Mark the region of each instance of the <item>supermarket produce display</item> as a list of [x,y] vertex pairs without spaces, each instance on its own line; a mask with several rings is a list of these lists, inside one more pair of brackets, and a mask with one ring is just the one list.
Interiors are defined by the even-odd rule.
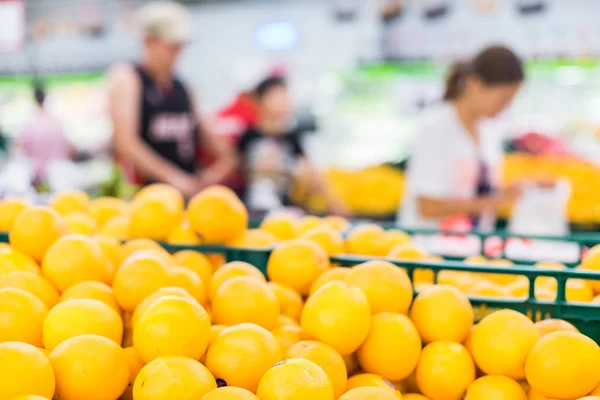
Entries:
[[[0,244],[0,399],[135,400],[175,399],[344,400],[368,399],[455,400],[596,399],[600,394],[600,272],[600,236],[589,234],[539,239],[574,242],[582,247],[582,258],[568,266],[542,257],[534,265],[514,262],[486,251],[460,260],[431,253],[418,239],[427,232],[408,232],[371,223],[355,223],[339,217],[300,217],[285,213],[270,215],[254,227],[244,206],[232,191],[222,186],[208,187],[186,203],[178,190],[158,183],[142,189],[129,202],[109,197],[91,199],[83,192],[65,192],[53,197],[47,205],[31,205],[19,198],[0,200],[0,231],[6,232],[7,243]],[[512,235],[497,233],[475,235],[483,239],[505,238]]]

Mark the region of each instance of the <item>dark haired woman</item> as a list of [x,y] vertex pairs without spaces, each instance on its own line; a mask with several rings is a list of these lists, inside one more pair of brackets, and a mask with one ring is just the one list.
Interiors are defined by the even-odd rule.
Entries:
[[468,221],[480,229],[492,229],[495,219],[495,215],[500,208],[515,201],[521,195],[521,189],[517,186],[500,191],[494,190],[494,184],[498,179],[502,155],[500,139],[482,133],[481,125],[483,121],[497,116],[510,104],[525,77],[521,61],[511,50],[499,45],[484,50],[468,63],[455,65],[448,79],[444,99],[444,104],[432,111],[421,128],[413,155],[409,163],[405,198],[397,220],[403,227],[451,229],[454,221]]
[[318,171],[307,156],[303,148],[299,132],[291,126],[292,106],[289,91],[285,80],[280,77],[270,77],[261,82],[254,91],[259,114],[257,123],[244,132],[238,145],[238,150],[246,183],[244,200],[251,210],[260,213],[275,210],[289,205],[288,193],[294,177],[301,169],[310,175],[310,186],[324,196],[330,207],[331,212],[344,215],[349,213],[348,209],[331,191]]

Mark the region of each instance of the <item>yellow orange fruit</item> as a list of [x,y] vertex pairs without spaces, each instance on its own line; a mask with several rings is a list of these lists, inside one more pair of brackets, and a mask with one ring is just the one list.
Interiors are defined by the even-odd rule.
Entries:
[[472,354],[477,365],[482,371],[489,375],[503,375],[515,379],[522,379],[525,375],[524,366],[529,352],[540,338],[540,334],[532,321],[524,315],[512,310],[501,310],[488,315],[475,326],[471,336],[471,344]]
[[16,219],[23,211],[29,207],[29,204],[23,200],[19,198],[13,197],[8,197],[0,200],[0,232],[9,232],[11,229]]
[[167,243],[182,245],[196,245],[201,244],[201,240],[192,229],[186,218],[181,223],[174,228],[169,234],[166,239]]
[[387,390],[375,387],[360,387],[351,390],[345,393],[339,400],[396,400],[399,398]]
[[92,217],[87,214],[80,212],[76,212],[65,216],[65,221],[67,225],[67,229],[68,233],[75,234],[91,235],[98,231],[98,226],[96,220]]
[[131,221],[128,216],[115,216],[106,222],[98,231],[99,234],[106,236],[113,237],[119,240],[125,240],[129,239],[129,228]]
[[[587,251],[586,255],[582,258],[581,267],[582,269],[590,271],[600,271],[600,245],[596,245]],[[600,293],[600,281],[592,280],[590,284],[596,293]]]
[[63,192],[56,195],[50,200],[50,206],[59,213],[65,216],[75,212],[86,213],[89,211],[90,200],[87,194],[78,190]]
[[407,233],[399,230],[387,230],[384,235],[386,254],[388,254],[392,248],[411,242],[412,240],[411,236]]
[[0,279],[0,288],[4,288],[8,287],[22,289],[34,295],[44,302],[45,305],[49,308],[53,307],[58,302],[59,294],[55,287],[44,277],[38,274],[27,271],[13,271]]
[[363,224],[354,228],[349,234],[346,239],[346,252],[350,254],[369,256],[386,256],[385,237],[385,231],[380,226],[373,224]]
[[200,399],[205,395],[215,390],[217,387],[215,379],[205,366],[196,360],[184,357],[162,357],[154,360],[144,366],[139,373],[135,381],[133,389],[133,398],[136,400],[151,400],[164,399],[177,400]]
[[132,312],[142,301],[142,300],[162,287],[169,286],[171,279],[169,268],[162,260],[154,257],[149,257],[145,258],[136,258],[122,265],[118,270],[114,278],[113,285],[113,289],[118,302],[122,309]]
[[406,394],[404,394],[402,398],[404,400],[429,400],[424,396],[420,394],[410,393]]
[[257,229],[251,229],[244,232],[239,236],[228,242],[229,246],[237,248],[254,249],[269,249],[276,245],[277,241],[276,237],[269,232],[263,230]]
[[268,283],[277,298],[281,314],[288,316],[294,320],[299,322],[303,304],[303,300],[299,293],[293,289],[275,282],[270,282]]
[[383,389],[396,396],[396,398],[403,399],[400,393],[392,383],[384,379],[380,376],[376,374],[362,373],[363,374],[352,375],[348,380],[346,388],[346,392],[350,391],[357,388],[364,387],[375,387]]
[[360,367],[357,357],[355,353],[352,354],[347,356],[343,356],[343,359],[345,363],[348,374],[350,376],[354,375],[359,369]]
[[580,279],[568,279],[566,283],[566,300],[570,302],[591,302],[594,297],[594,293],[590,282],[594,281],[587,281]]
[[343,358],[331,346],[315,341],[301,341],[290,347],[285,355],[285,359],[294,358],[300,358],[309,360],[321,367],[328,376],[334,391],[334,398],[337,399],[345,392],[348,374],[346,368]]
[[172,267],[170,271],[171,277],[171,284],[174,286],[183,288],[196,299],[199,304],[203,305],[207,304],[208,295],[208,291],[199,276],[193,271],[184,267]]
[[[538,277],[536,280],[536,287],[540,286],[551,290],[556,291],[557,287],[557,281],[555,278],[547,277]],[[542,262],[535,263],[535,266],[542,269],[563,270],[567,268],[564,264],[556,262]]]
[[282,355],[281,348],[272,334],[263,328],[253,324],[240,324],[225,329],[213,339],[206,356],[205,365],[217,379],[222,379],[229,385],[243,388],[255,393],[262,377],[275,363],[281,361]]
[[332,215],[330,215],[322,218],[322,222],[327,226],[339,232],[342,232],[347,230],[350,226],[350,222],[346,219],[343,217]]
[[219,268],[212,276],[210,280],[209,292],[209,296],[212,300],[214,298],[220,286],[226,281],[232,278],[242,276],[252,277],[266,283],[266,279],[262,272],[255,267],[248,263],[239,261],[235,261],[226,264]]
[[12,399],[13,400],[49,400],[45,397],[44,397],[36,395],[22,395],[24,396],[19,396]]
[[486,280],[482,280],[484,281],[480,281],[471,287],[467,292],[468,295],[472,297],[477,297],[500,298],[505,298],[510,297],[510,293],[509,293],[507,288],[495,283],[490,282]]
[[527,400],[527,396],[523,388],[514,380],[504,376],[496,375],[489,375],[478,379],[468,388],[464,400]]
[[38,262],[42,261],[49,247],[62,236],[67,233],[67,226],[63,217],[50,207],[44,206],[35,206],[27,209],[20,213],[14,222],[9,234],[10,243],[13,248],[29,256],[33,259]]
[[323,222],[321,218],[316,216],[311,215],[307,215],[300,218],[298,222],[298,234],[301,235],[308,231],[323,225]]
[[262,400],[330,400],[334,399],[334,394],[332,385],[327,375],[322,368],[309,360],[301,359],[288,359],[277,364],[268,370],[260,381],[257,392],[257,396]]
[[335,256],[343,254],[345,252],[344,241],[339,232],[325,225],[322,225],[311,229],[303,233],[302,237],[318,245],[330,256]]
[[360,288],[365,294],[369,302],[372,314],[376,314],[382,312],[407,313],[413,298],[413,291],[411,282],[407,275],[404,271],[392,264],[386,261],[374,260],[352,267],[346,278],[346,282],[350,285]]
[[133,400],[133,386],[136,378],[139,373],[145,364],[141,359],[135,348],[131,347],[125,347],[124,350],[127,360],[129,368],[129,383],[127,388],[118,400]]
[[50,398],[54,395],[55,387],[55,377],[50,363],[47,357],[37,348],[29,344],[18,342],[4,342],[0,344],[0,399],[5,400],[11,400],[16,397],[28,394],[42,396],[46,398]]
[[[349,355],[357,350],[367,337],[371,323],[371,313],[367,297],[359,288],[353,287],[341,282],[334,281],[326,284],[314,293],[306,302],[301,315],[301,327],[308,334],[320,341],[330,345],[343,356]],[[339,332],[344,332],[343,336]]]
[[120,264],[118,257],[120,246],[120,241],[116,238],[99,234],[92,237],[93,241],[99,246],[103,253],[106,259],[110,261],[115,269],[116,273],[116,267]]
[[201,400],[260,400],[253,393],[245,389],[234,387],[221,387],[205,395]]
[[128,213],[128,204],[121,199],[112,197],[101,197],[91,201],[89,208],[89,213],[96,221],[99,227],[103,227],[108,221],[115,217],[119,217]]
[[141,316],[134,329],[133,336],[133,343],[141,358],[147,363],[160,357],[173,356],[183,356],[198,360],[203,356],[206,351],[210,339],[211,325],[209,316],[205,309],[195,302],[181,297],[168,295],[155,300]]
[[28,271],[37,274],[41,274],[41,272],[37,262],[27,255],[10,247],[0,248],[0,278],[14,271]]
[[200,237],[203,242],[210,243],[224,244],[234,239],[242,234],[246,229],[248,222],[248,213],[244,205],[231,189],[221,186],[211,186],[193,197],[189,203],[188,208],[188,219],[191,227]]
[[547,319],[534,323],[539,332],[541,337],[543,337],[551,333],[560,331],[564,331],[579,332],[577,328],[570,323],[564,320],[558,319]]
[[72,337],[88,334],[92,334],[105,337],[120,345],[122,341],[123,333],[123,323],[119,314],[113,309],[107,305],[97,300],[85,299],[73,299],[59,304],[50,310],[44,322],[43,329],[43,342],[46,349],[52,350],[64,341]]
[[230,325],[234,325],[242,323],[253,323],[268,329],[272,329],[276,327],[278,323],[279,309],[279,304],[273,290],[265,283],[252,277],[245,277],[241,276],[230,279],[221,284],[215,296],[212,300],[212,308],[214,321],[218,324]]
[[461,344],[447,340],[441,340],[428,344],[423,350],[416,371],[416,379],[418,386],[423,394],[431,399],[438,400],[453,400],[460,399],[467,389],[475,380],[475,366],[470,354]]
[[184,211],[184,198],[180,192],[174,187],[167,184],[159,183],[154,184],[151,184],[144,187],[137,192],[132,199],[132,202],[143,201],[155,199],[160,199],[165,201],[172,205],[175,210]]
[[74,299],[88,299],[97,300],[102,302],[110,307],[120,314],[122,310],[118,304],[114,293],[111,287],[103,283],[95,281],[85,281],[72,286],[61,294],[59,301],[62,302]]
[[12,288],[0,289],[0,342],[14,341],[28,343],[37,347],[42,347],[42,329],[44,320],[47,314],[48,310],[44,303],[38,298],[25,290]]
[[207,288],[210,283],[210,281],[213,271],[213,267],[211,262],[207,256],[199,252],[191,250],[183,250],[173,254],[173,258],[176,264],[179,266],[187,268],[195,272],[200,278]]
[[108,262],[101,249],[91,238],[81,235],[72,234],[64,236],[57,240],[48,250],[42,264],[42,270],[45,276],[62,292],[76,284],[87,281],[97,281],[109,284],[112,282],[112,277],[113,273],[112,266]]
[[130,219],[129,236],[133,238],[148,238],[156,240],[165,240],[167,237],[183,219],[183,210],[179,206],[178,201],[170,202],[163,198],[152,197],[133,201],[129,215]]
[[394,259],[401,260],[422,260],[430,258],[430,254],[416,244],[412,242],[408,242],[396,246],[389,250],[387,257]]
[[261,222],[260,229],[273,234],[278,240],[285,241],[296,238],[298,234],[298,220],[293,215],[282,213],[268,216]]
[[143,300],[136,308],[133,314],[131,320],[131,324],[134,328],[141,317],[153,302],[158,299],[165,296],[177,296],[188,299],[188,300],[197,301],[194,297],[181,287],[167,286],[159,289],[145,298]]
[[303,339],[303,334],[302,330],[299,326],[291,325],[283,325],[279,324],[275,329],[271,330],[271,332],[279,344],[283,353],[287,352],[291,347],[299,342]]
[[527,380],[531,386],[545,396],[560,399],[571,399],[587,395],[600,384],[600,370],[596,367],[600,356],[600,348],[593,340],[579,333],[564,331],[549,334],[545,336],[531,349],[525,367]]
[[334,267],[329,269],[320,275],[313,283],[310,288],[309,295],[313,294],[321,287],[327,283],[333,281],[340,281],[345,282],[350,270],[349,268],[339,267]]
[[421,291],[415,299],[410,313],[410,317],[418,330],[424,343],[428,343],[439,340],[450,340],[460,343],[464,341],[469,334],[473,325],[474,319],[473,309],[467,297],[457,289],[451,286],[445,285],[436,285]]
[[296,239],[277,246],[270,255],[267,266],[267,274],[272,281],[289,286],[296,290],[300,294],[304,295],[308,294],[312,283],[324,272],[329,268],[329,258],[323,249],[314,243],[305,239]]
[[63,342],[50,353],[49,359],[54,371],[56,379],[56,396],[63,400],[104,400],[115,399],[123,393],[127,387],[129,379],[129,368],[126,354],[120,346],[111,340],[101,336],[93,335],[81,335],[69,339]]
[[421,354],[421,340],[418,332],[413,323],[404,315],[396,313],[381,313],[373,316],[371,320],[371,328],[366,339],[358,350],[357,354],[359,362],[365,372],[377,374],[390,381],[399,381],[409,376],[414,370]]

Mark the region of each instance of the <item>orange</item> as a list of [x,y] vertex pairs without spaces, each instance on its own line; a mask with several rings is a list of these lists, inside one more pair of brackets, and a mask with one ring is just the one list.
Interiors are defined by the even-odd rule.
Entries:
[[269,232],[275,236],[279,240],[284,241],[296,238],[298,234],[298,220],[293,215],[282,213],[278,214],[275,214],[268,216],[261,222],[260,229],[264,231]]
[[385,232],[384,242],[385,241],[386,254],[388,254],[391,250],[393,248],[400,245],[406,244],[412,241],[411,236],[405,232],[398,230],[389,230]]
[[[583,258],[581,264],[581,268],[585,270],[592,271],[600,271],[600,245],[597,245],[588,250],[588,251]],[[593,280],[589,282],[593,289],[595,293],[600,293],[600,281]]]
[[396,246],[389,250],[387,257],[398,260],[423,260],[429,258],[430,256],[426,251],[414,243],[408,242]]
[[195,302],[185,298],[167,295],[154,301],[141,316],[134,328],[133,337],[133,343],[142,360],[147,363],[160,357],[173,356],[183,356],[198,360],[203,356],[207,349],[210,339],[211,325],[209,316],[205,309]]
[[343,356],[343,357],[349,377],[353,375],[358,371],[360,367],[357,357],[355,353],[352,354],[347,356]]
[[144,258],[136,258],[122,265],[116,273],[113,284],[113,289],[119,304],[125,311],[134,311],[137,306],[142,302],[142,300],[162,287],[168,286],[171,279],[169,268],[163,261],[155,257],[148,257]]
[[345,392],[348,376],[345,364],[343,358],[331,347],[323,343],[312,341],[301,341],[292,346],[285,355],[285,358],[300,358],[309,360],[321,367],[328,376],[334,390],[334,398],[338,398]]
[[281,326],[289,325],[294,326],[298,326],[299,328],[299,321],[297,321],[286,315],[281,314],[278,318],[278,325]]
[[[102,235],[96,235],[91,238],[99,246],[103,253],[106,259],[111,263],[114,268],[115,273],[117,268],[119,263],[118,255],[120,247],[120,241],[116,238],[108,236]],[[114,272],[112,276],[114,277]]]
[[55,387],[55,380],[54,373],[48,359],[40,350],[33,346],[25,343],[15,342],[5,342],[0,344],[0,399],[5,400],[10,400],[18,396],[29,394],[42,396],[46,398],[50,398],[54,395]]
[[205,395],[215,390],[217,386],[214,378],[205,366],[196,360],[184,357],[162,357],[154,360],[143,367],[136,378],[133,389],[133,398],[136,400],[148,400],[169,399],[173,400],[196,399],[201,399]]
[[43,329],[43,342],[46,349],[52,350],[64,341],[72,337],[88,334],[92,334],[105,337],[120,345],[123,337],[123,323],[119,314],[107,305],[97,300],[85,299],[73,299],[59,304],[50,310],[44,322]]
[[116,238],[120,240],[124,240],[129,239],[129,229],[131,221],[128,216],[115,216],[106,222],[98,231],[98,233],[107,236]]
[[346,219],[342,217],[333,215],[329,216],[327,216],[322,218],[322,222],[327,226],[339,232],[342,232],[347,230],[350,226],[350,222]]
[[184,207],[184,199],[181,193],[175,187],[162,183],[156,183],[154,184],[148,185],[139,190],[133,197],[132,202],[156,199],[162,199],[170,203],[177,210],[183,211]]
[[184,289],[196,299],[199,304],[203,305],[207,304],[208,295],[207,290],[201,279],[199,277],[195,272],[187,268],[181,267],[172,267],[170,271],[173,286],[180,287]]
[[424,396],[420,394],[408,393],[410,394],[404,394],[402,398],[404,400],[429,400]]
[[479,368],[488,375],[503,375],[515,379],[521,379],[525,377],[524,365],[530,351],[540,338],[540,334],[532,321],[516,311],[506,309],[492,313],[479,322],[475,327],[471,336],[471,346],[474,359]]
[[0,289],[0,343],[10,341],[15,341],[28,343],[37,347],[42,347],[42,326],[48,310],[41,300],[32,294],[21,289],[9,288]]
[[568,279],[566,285],[566,300],[570,302],[591,302],[594,297],[594,293],[590,281],[586,281],[581,279]]
[[14,222],[9,234],[10,243],[13,249],[20,251],[29,256],[38,262],[42,261],[46,252],[51,245],[62,236],[67,233],[67,227],[63,217],[50,207],[44,206],[35,206],[27,209],[20,213]]
[[91,201],[89,208],[90,215],[95,219],[99,227],[103,227],[111,218],[125,215],[128,211],[128,206],[126,202],[118,198],[110,197],[100,197]]
[[346,388],[346,392],[350,391],[356,388],[365,387],[376,387],[382,389],[384,389],[394,395],[399,399],[403,399],[400,393],[393,384],[387,381],[380,376],[375,374],[363,373],[364,374],[359,374],[349,377]]
[[79,212],[75,212],[65,216],[65,220],[67,227],[68,233],[76,234],[91,235],[98,231],[98,226],[96,220],[87,214]]
[[204,396],[201,400],[260,400],[253,393],[245,389],[234,387],[221,387],[211,392]]
[[0,248],[0,277],[4,276],[15,271],[28,271],[37,274],[42,274],[36,261],[22,252],[14,250],[8,244],[7,247]]
[[215,377],[223,380],[230,386],[240,387],[256,393],[261,377],[276,363],[281,361],[282,353],[279,345],[271,333],[255,324],[240,324],[225,329],[217,336],[213,340],[207,352],[205,364]]
[[593,340],[579,333],[564,331],[549,334],[545,336],[531,349],[525,367],[526,377],[531,386],[543,395],[547,397],[562,399],[570,399],[585,396],[597,387],[600,382],[600,371],[597,366],[600,355],[600,348]]
[[345,252],[344,241],[339,232],[325,225],[323,225],[311,229],[303,233],[302,237],[318,245],[330,256],[335,256],[343,254]]
[[188,221],[185,218],[181,223],[174,228],[169,234],[166,239],[167,242],[172,244],[187,245],[196,245],[201,244],[201,240],[192,229]]
[[62,292],[78,283],[89,281],[97,281],[109,284],[112,282],[112,266],[105,257],[101,249],[91,238],[80,235],[73,234],[62,237],[55,242],[48,250],[42,264],[42,270],[45,276]]
[[22,395],[24,396],[19,396],[12,399],[13,400],[49,400],[45,397],[44,397],[36,395]]
[[267,274],[272,281],[288,286],[294,289],[302,295],[308,294],[312,283],[324,272],[330,267],[329,262],[329,258],[323,249],[314,243],[305,239],[296,239],[277,246],[270,255],[267,266]]
[[423,394],[431,399],[442,400],[453,400],[460,399],[469,386],[475,381],[475,366],[470,354],[461,344],[447,340],[440,340],[429,344],[423,350],[416,371],[416,377],[417,383]]
[[230,278],[222,284],[212,300],[212,308],[214,321],[218,324],[230,325],[234,325],[242,323],[253,323],[270,330],[277,326],[279,313],[279,304],[273,290],[265,283],[252,277],[242,277]]
[[179,266],[187,268],[195,272],[200,278],[206,287],[208,288],[213,271],[213,266],[207,256],[199,252],[191,250],[183,250],[173,254],[173,258],[176,264]]
[[[547,277],[538,277],[536,280],[536,287],[540,286],[553,291],[556,291],[557,287],[557,281],[555,278]],[[537,267],[543,269],[562,270],[568,268],[564,264],[556,262],[539,262],[534,265]]]
[[16,219],[23,211],[29,207],[29,204],[23,200],[19,198],[13,197],[8,197],[0,200],[0,232],[9,232],[11,229]]
[[117,256],[119,265],[126,261],[133,254],[142,250],[154,250],[166,252],[156,241],[149,239],[142,238],[140,239],[131,239],[126,242],[119,248]]
[[334,400],[334,394],[332,384],[323,369],[311,361],[303,359],[288,359],[277,364],[268,370],[260,381],[257,392],[257,396],[262,400]]
[[179,225],[183,218],[183,210],[180,208],[178,200],[171,202],[164,198],[152,197],[139,200],[134,200],[131,206],[130,216],[129,236],[133,238],[148,238],[156,240],[165,240],[170,233]]
[[332,281],[340,281],[345,282],[351,269],[343,267],[334,267],[329,269],[320,275],[313,283],[310,288],[309,295],[313,294],[321,287],[325,284]]
[[361,289],[365,294],[369,302],[372,314],[383,312],[407,313],[413,298],[413,294],[412,285],[408,276],[404,271],[389,262],[376,260],[357,265],[351,269],[346,278],[346,282]]
[[235,194],[232,190],[223,186],[212,186],[207,188],[192,198],[188,206],[188,218],[190,225],[195,232],[200,235],[201,240],[206,243],[224,244],[234,239],[242,234],[246,229],[248,222],[248,213],[244,205]]
[[195,301],[197,300],[183,288],[170,286],[168,287],[164,287],[159,289],[155,292],[146,297],[136,308],[133,314],[131,320],[131,324],[134,328],[141,317],[153,302],[158,299],[165,296],[178,296],[190,300]]
[[439,340],[449,340],[457,342],[463,342],[469,334],[473,325],[474,319],[473,309],[467,297],[457,289],[451,286],[443,285],[436,285],[422,291],[415,299],[410,314],[411,318],[418,330],[424,343],[428,343]]
[[302,235],[306,232],[322,225],[323,224],[322,219],[316,216],[308,215],[301,218],[300,219],[298,223],[298,231],[299,235]]
[[346,252],[350,254],[369,256],[386,256],[385,239],[385,231],[380,226],[373,224],[363,224],[354,228],[349,234],[346,240]]
[[255,267],[248,263],[240,261],[233,261],[222,266],[213,274],[210,280],[209,291],[210,300],[214,298],[220,286],[226,281],[232,278],[242,276],[252,277],[266,283],[265,277],[262,272]]
[[283,353],[287,352],[289,348],[301,341],[303,338],[303,334],[302,330],[299,326],[291,325],[283,325],[279,324],[275,329],[271,330],[271,332],[279,344]]
[[269,249],[276,245],[277,241],[276,237],[272,234],[263,230],[255,229],[251,229],[244,232],[239,236],[229,242],[228,241],[228,245],[235,248],[256,249]]
[[277,298],[281,314],[288,316],[295,321],[299,321],[302,309],[304,304],[301,295],[291,288],[274,282],[269,282],[268,285],[270,286]]
[[[349,355],[357,350],[367,337],[371,323],[371,313],[367,297],[359,288],[353,287],[341,282],[330,282],[323,286],[312,295],[306,302],[301,315],[301,327],[308,334],[320,341],[330,345],[343,356]],[[344,332],[343,336],[340,332]]]
[[484,280],[477,283],[468,290],[467,293],[470,297],[478,297],[501,298],[505,298],[510,297],[510,293],[507,287],[502,286],[498,284]]
[[118,313],[121,314],[121,309],[117,302],[115,295],[111,287],[103,283],[94,281],[86,281],[72,286],[64,292],[62,294],[59,300],[61,302],[73,299],[91,299],[100,301],[112,308]]
[[81,335],[69,339],[63,342],[50,353],[49,359],[53,367],[56,378],[56,396],[63,400],[97,400],[116,399],[124,392],[127,387],[129,379],[129,368],[126,354],[120,346],[109,339],[95,335]]
[[129,368],[129,383],[127,388],[119,399],[122,400],[133,400],[133,386],[136,378],[139,373],[145,364],[141,359],[134,347],[128,347],[124,349],[127,360]]
[[547,319],[534,323],[539,332],[541,337],[543,337],[551,333],[560,331],[564,331],[579,332],[577,328],[570,323],[564,320],[558,319]]
[[557,400],[555,399],[550,399],[544,396],[533,388],[530,388],[529,392],[528,393],[528,400]]
[[49,308],[53,307],[58,302],[59,294],[55,287],[46,279],[41,275],[27,271],[13,271],[0,279],[0,288],[12,287],[13,288],[22,289],[34,295],[44,302],[45,305]]
[[504,376],[494,375],[489,375],[478,379],[469,387],[466,393],[465,400],[527,400],[527,396],[523,388],[514,380]]
[[396,400],[399,398],[397,396],[384,389],[379,388],[375,387],[360,387],[351,390],[345,393],[339,400]]
[[421,340],[418,332],[414,325],[405,315],[394,313],[381,313],[373,316],[371,320],[371,328],[366,339],[357,352],[359,362],[365,372],[377,374],[390,381],[397,381],[408,377],[414,370],[421,354]]
[[74,190],[72,191],[63,192],[54,196],[50,202],[50,206],[62,215],[67,215],[75,212],[86,213],[89,211],[90,200],[87,194],[78,190]]

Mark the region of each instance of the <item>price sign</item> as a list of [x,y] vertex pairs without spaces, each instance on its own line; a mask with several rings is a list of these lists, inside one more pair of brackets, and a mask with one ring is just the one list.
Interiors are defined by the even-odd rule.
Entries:
[[0,53],[8,53],[15,52],[21,49],[25,45],[26,31],[25,4],[25,0],[0,0]]

